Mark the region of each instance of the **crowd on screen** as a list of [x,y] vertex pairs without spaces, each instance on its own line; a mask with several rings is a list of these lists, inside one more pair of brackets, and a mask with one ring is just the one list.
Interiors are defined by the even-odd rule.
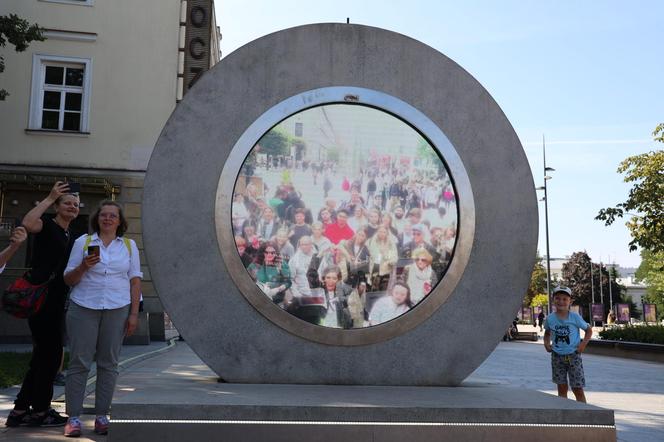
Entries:
[[[330,163],[275,164],[270,161],[269,166],[280,171],[280,184],[271,189],[264,185],[262,189],[248,178],[242,191],[235,193],[232,208],[232,223],[237,249],[246,268],[263,292],[276,304],[298,317],[313,324],[342,328],[356,328],[379,324],[403,314],[427,296],[441,278],[450,262],[456,238],[456,201],[453,189],[446,173],[419,172],[411,166],[392,163],[368,166],[352,179],[340,175]],[[294,185],[292,175],[312,173],[316,193],[320,187],[320,199],[315,210],[303,198],[303,192]],[[330,197],[331,193],[345,196],[341,199]]]

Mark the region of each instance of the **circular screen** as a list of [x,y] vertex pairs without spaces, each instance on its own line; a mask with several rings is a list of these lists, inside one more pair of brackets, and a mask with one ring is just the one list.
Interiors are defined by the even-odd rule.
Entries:
[[272,303],[301,320],[319,326],[345,329],[362,328],[381,324],[405,314],[425,300],[445,274],[452,258],[457,236],[458,221],[456,192],[444,161],[426,138],[402,120],[384,111],[365,105],[336,103],[316,106],[293,114],[263,134],[245,158],[235,182],[231,213],[233,234],[238,253],[250,277]]

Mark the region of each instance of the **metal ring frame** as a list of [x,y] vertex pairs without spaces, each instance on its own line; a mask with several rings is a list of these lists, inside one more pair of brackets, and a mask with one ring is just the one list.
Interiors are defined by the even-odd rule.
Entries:
[[[422,323],[447,301],[462,276],[469,259],[475,231],[475,206],[471,184],[460,157],[444,133],[424,114],[406,102],[382,92],[364,88],[335,86],[316,89],[297,94],[277,104],[265,112],[250,125],[239,138],[233,147],[222,170],[216,196],[215,219],[219,248],[228,272],[240,291],[251,305],[269,320],[291,333],[305,339],[324,344],[353,346],[373,344],[390,339],[405,333]],[[443,278],[428,296],[410,311],[390,321],[371,327],[346,330],[314,325],[301,320],[278,307],[259,289],[246,270],[235,248],[232,230],[230,226],[233,191],[237,177],[247,155],[262,136],[281,121],[299,112],[319,105],[340,103],[363,105],[387,112],[407,123],[427,139],[443,158],[456,192],[458,212],[458,228],[454,254]]]

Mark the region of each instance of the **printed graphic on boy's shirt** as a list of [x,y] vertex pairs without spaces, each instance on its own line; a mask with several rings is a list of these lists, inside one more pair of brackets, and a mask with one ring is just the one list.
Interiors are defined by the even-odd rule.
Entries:
[[555,328],[555,337],[554,344],[558,344],[561,341],[570,344],[570,338],[569,340],[570,330],[568,325],[557,325]]

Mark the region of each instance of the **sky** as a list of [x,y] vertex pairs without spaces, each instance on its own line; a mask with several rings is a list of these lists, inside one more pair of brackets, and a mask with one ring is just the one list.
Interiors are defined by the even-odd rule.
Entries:
[[[622,219],[608,227],[594,218],[599,210],[624,201],[631,187],[615,169],[626,157],[664,148],[652,140],[652,132],[658,123],[664,122],[664,102],[660,94],[664,72],[664,59],[662,55],[664,2],[656,0],[629,2],[613,0],[575,1],[498,1],[354,0],[315,1],[293,0],[215,0],[217,18],[223,37],[221,42],[222,58],[258,37],[289,27],[321,22],[349,22],[383,28],[410,36],[436,49],[452,59],[478,80],[494,98],[509,119],[520,139],[529,161],[536,186],[543,186],[542,139],[546,142],[546,165],[555,169],[548,182],[549,240],[551,258],[562,258],[585,249],[594,262],[615,263],[624,267],[637,267],[641,260],[638,252],[629,252],[630,235]],[[544,203],[540,201],[540,231],[538,248],[541,254],[546,252]]]

